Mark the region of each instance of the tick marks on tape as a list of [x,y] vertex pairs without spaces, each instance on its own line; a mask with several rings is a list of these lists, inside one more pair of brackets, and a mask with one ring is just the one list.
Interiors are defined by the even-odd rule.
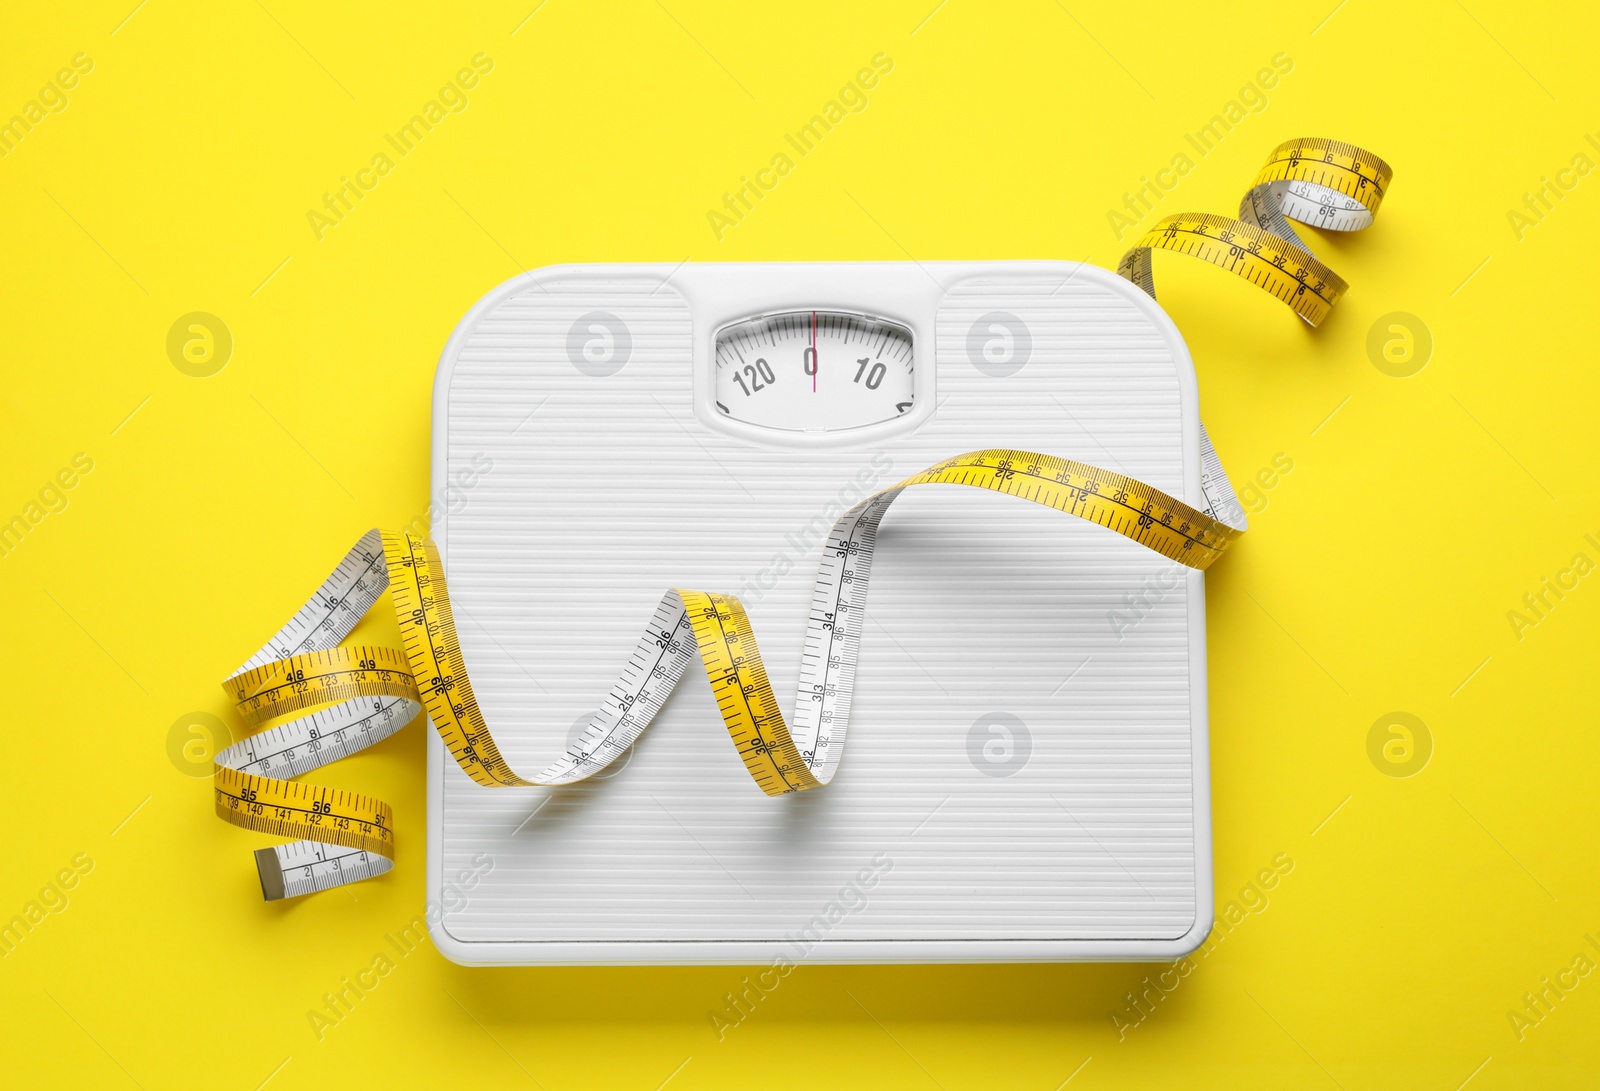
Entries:
[[[1153,575],[1146,575],[1137,592],[1125,592],[1119,609],[1107,611],[1106,618],[1114,636],[1120,642],[1126,633],[1150,616],[1168,596],[1176,594],[1186,583],[1185,566],[1174,564]],[[1256,473],[1239,492],[1240,503],[1251,514],[1263,513],[1271,503],[1268,496],[1295,467],[1294,459],[1284,452],[1278,452],[1271,460],[1270,464]]]

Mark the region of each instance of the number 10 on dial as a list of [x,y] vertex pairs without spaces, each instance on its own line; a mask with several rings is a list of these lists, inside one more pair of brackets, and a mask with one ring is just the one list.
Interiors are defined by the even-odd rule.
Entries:
[[724,327],[715,337],[716,409],[723,416],[753,425],[789,431],[833,431],[857,428],[898,418],[911,410],[913,403],[913,344],[910,330],[893,322],[837,311],[794,311],[760,316]]

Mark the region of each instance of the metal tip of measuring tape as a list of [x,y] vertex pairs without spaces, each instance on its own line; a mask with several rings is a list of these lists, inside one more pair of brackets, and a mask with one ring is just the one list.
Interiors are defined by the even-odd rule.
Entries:
[[260,880],[264,901],[282,900],[285,896],[285,887],[283,874],[275,849],[269,847],[256,850],[254,854]]

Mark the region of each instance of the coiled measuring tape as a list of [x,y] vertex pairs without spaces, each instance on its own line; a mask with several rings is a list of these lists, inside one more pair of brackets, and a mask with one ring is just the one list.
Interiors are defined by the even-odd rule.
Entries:
[[1382,159],[1349,143],[1319,138],[1304,138],[1283,143],[1274,149],[1241,203],[1238,219],[1185,212],[1162,219],[1120,259],[1117,271],[1151,295],[1155,295],[1151,256],[1154,250],[1167,250],[1198,257],[1237,274],[1283,301],[1311,326],[1318,327],[1349,286],[1310,252],[1288,221],[1341,232],[1361,230],[1372,223],[1392,178],[1392,169]]
[[[1302,138],[1281,143],[1273,150],[1241,202],[1238,219],[1202,213],[1180,213],[1163,218],[1121,257],[1116,271],[1155,299],[1152,253],[1160,249],[1199,258],[1234,273],[1279,299],[1315,329],[1347,290],[1346,282],[1311,253],[1289,221],[1346,233],[1370,227],[1392,179],[1392,170],[1383,159],[1354,145],[1324,138]],[[1208,512],[1242,528],[1246,519],[1203,423],[1200,428],[1203,489]]]
[[[395,860],[392,812],[386,802],[291,779],[385,739],[425,710],[453,758],[476,784],[497,788],[569,784],[587,778],[616,760],[641,736],[695,658],[699,659],[730,737],[755,784],[772,796],[829,784],[837,769],[846,735],[877,529],[893,502],[906,488],[943,484],[987,489],[1093,521],[1188,567],[1207,569],[1245,529],[1244,515],[1207,438],[1202,440],[1204,511],[1132,478],[1080,462],[1024,451],[987,449],[947,460],[859,502],[836,520],[823,544],[812,597],[793,716],[786,720],[771,687],[748,616],[736,596],[677,588],[664,593],[606,699],[571,746],[537,775],[525,778],[505,761],[476,701],[454,624],[442,564],[432,540],[369,530],[280,631],[222,684],[251,735],[217,755],[213,787],[216,814],[235,825],[296,840],[254,853],[266,900],[297,896],[386,873]],[[340,644],[386,590],[399,620],[405,650]],[[1159,227],[1122,261],[1153,295],[1147,255],[1152,247],[1197,252],[1149,240],[1166,236]],[[1255,186],[1263,210],[1274,207],[1279,183],[1320,183],[1286,176]],[[1245,257],[1216,262],[1239,272]],[[1245,248],[1251,262],[1264,252]]]

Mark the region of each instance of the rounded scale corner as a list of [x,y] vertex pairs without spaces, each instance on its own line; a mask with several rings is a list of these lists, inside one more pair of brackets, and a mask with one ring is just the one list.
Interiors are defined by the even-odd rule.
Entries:
[[449,932],[443,915],[437,923],[431,922],[427,925],[430,937],[435,947],[446,959],[455,964],[466,967],[484,967],[495,963],[482,960],[477,949],[477,945],[461,940]]
[[1188,931],[1170,941],[1171,948],[1168,953],[1172,959],[1182,959],[1192,954],[1203,945],[1215,926],[1215,910],[1213,905],[1208,903],[1198,908],[1193,924]]
[[605,265],[578,263],[558,263],[530,269],[502,281],[484,293],[456,323],[441,349],[435,373],[433,396],[436,419],[440,416],[440,409],[447,405],[451,379],[461,346],[484,316],[524,287],[572,276],[590,279],[606,279],[631,272],[641,274],[653,270],[669,269],[657,290],[665,288],[682,298],[683,293],[670,283],[671,275],[679,267],[656,263]]
[[974,263],[958,277],[943,284],[941,306],[952,297],[962,283],[994,275],[997,269],[1027,267],[1036,272],[1060,271],[1066,273],[1063,283],[1076,279],[1093,284],[1117,296],[1144,316],[1170,347],[1174,374],[1179,387],[1187,465],[1182,499],[1196,507],[1204,508],[1204,494],[1201,486],[1200,435],[1200,395],[1193,355],[1174,321],[1154,297],[1117,272],[1086,261],[1051,259],[998,263]]
[[[1199,701],[1196,812],[1202,859],[1197,866],[1199,895],[1195,900],[1190,926],[1175,937],[1134,941],[1070,941],[1027,946],[1027,951],[1007,952],[987,944],[945,943],[875,946],[869,955],[840,960],[848,964],[891,964],[908,962],[1111,961],[1141,962],[1183,959],[1201,948],[1217,923],[1210,882],[1208,765],[1205,750],[1203,607],[1200,613]],[[748,965],[760,960],[747,949],[696,949],[686,961],[682,949],[666,950],[633,944],[572,950],[564,945],[543,948],[496,940],[470,942],[449,932],[447,917],[427,926],[435,946],[448,961],[467,968],[518,965]],[[565,264],[546,266],[516,275],[488,290],[457,323],[440,355],[435,381],[433,457],[437,478],[446,446],[451,375],[462,347],[485,316],[514,295],[544,281],[575,274],[596,280],[663,271],[661,265],[595,266]],[[1187,410],[1185,433],[1198,429],[1198,399],[1192,357],[1174,323],[1154,299],[1114,272],[1084,262],[1044,261],[1027,264],[1072,274],[1118,295],[1149,318],[1171,344]],[[442,791],[448,755],[435,732],[428,732],[429,867],[440,850],[443,821]],[[1191,597],[1202,593],[1203,573],[1192,572]],[[679,298],[693,300],[693,291],[665,281]],[[1193,481],[1186,490],[1198,494],[1198,457],[1194,457]],[[965,276],[943,285],[942,303]],[[986,270],[975,268],[972,275],[983,275]]]
[[1070,264],[1088,272],[1091,279],[1116,292],[1151,317],[1174,342],[1183,348],[1185,357],[1189,356],[1187,345],[1176,325],[1156,298],[1119,273],[1088,262],[1062,262],[1058,264]]
[[1019,266],[1030,267],[1038,271],[1053,269],[1070,270],[1064,282],[1082,277],[1119,296],[1147,316],[1174,348],[1181,377],[1186,374],[1188,383],[1195,383],[1193,357],[1179,329],[1157,299],[1117,272],[1089,262],[1057,259],[997,263],[974,263],[962,275],[942,284],[944,299],[948,299],[962,283],[994,274],[1000,265],[1014,269]]
[[1150,319],[1174,348],[1180,379],[1189,389],[1189,393],[1197,405],[1198,389],[1192,353],[1176,324],[1157,299],[1120,274],[1091,265],[1102,282],[1115,288],[1122,296]]

